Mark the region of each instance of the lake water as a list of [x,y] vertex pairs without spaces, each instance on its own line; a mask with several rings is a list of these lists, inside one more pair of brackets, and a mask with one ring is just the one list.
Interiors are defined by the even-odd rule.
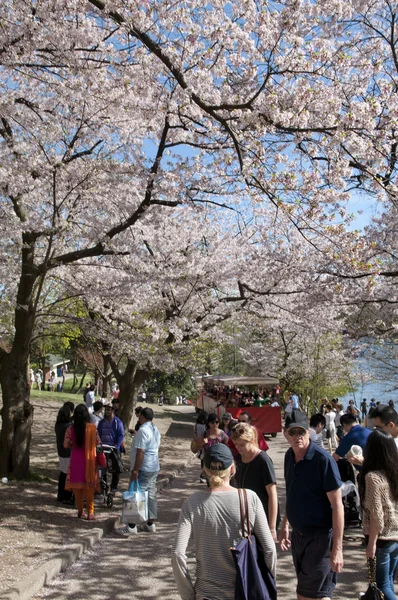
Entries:
[[[393,381],[390,379],[392,374],[391,369],[394,364],[394,353],[387,347],[381,349],[372,345],[368,351],[370,355],[362,355],[357,358],[354,365],[356,373],[352,373],[353,381],[363,380],[358,385],[355,392],[349,393],[340,399],[345,407],[350,399],[354,399],[358,407],[364,397],[369,402],[371,398],[386,404],[391,398],[398,407],[398,380]],[[382,359],[387,357],[389,359],[383,363],[389,363],[390,367],[383,372],[376,358]]]
[[369,404],[370,399],[374,398],[382,403],[387,403],[391,398],[398,407],[398,390],[390,391],[395,386],[390,382],[385,383],[379,382],[371,382],[361,386],[353,393],[348,394],[341,398],[340,399],[345,407],[346,407],[350,399],[354,399],[358,408],[363,398],[366,398]]

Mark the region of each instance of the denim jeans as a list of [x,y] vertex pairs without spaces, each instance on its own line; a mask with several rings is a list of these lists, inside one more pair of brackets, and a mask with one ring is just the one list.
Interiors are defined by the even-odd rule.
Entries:
[[[157,493],[156,482],[159,471],[153,472],[149,472],[139,471],[138,476],[138,482],[140,487],[142,491],[148,491],[148,521],[152,521],[152,520],[157,518]],[[131,528],[135,525],[132,523],[127,523]]]
[[376,580],[377,586],[384,594],[385,600],[397,600],[394,590],[394,573],[398,563],[398,542],[393,542],[387,546],[377,548],[376,555]]
[[148,472],[140,470],[138,476],[138,482],[140,486],[142,491],[148,491],[148,512],[149,520],[156,519],[157,517],[157,491],[156,482],[159,471],[153,472]]

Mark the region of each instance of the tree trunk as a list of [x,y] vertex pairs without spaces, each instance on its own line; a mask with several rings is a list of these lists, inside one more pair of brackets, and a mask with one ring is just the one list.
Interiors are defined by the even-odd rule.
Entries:
[[29,461],[31,437],[31,429],[33,421],[33,408],[30,403],[30,388],[28,374],[29,365],[30,347],[35,320],[34,287],[39,274],[34,265],[34,247],[36,239],[34,234],[26,232],[22,234],[22,263],[21,274],[18,286],[17,299],[15,311],[15,333],[11,351],[9,353],[2,351],[0,357],[0,379],[2,390],[3,407],[1,412],[2,416],[2,427],[0,435],[0,476],[12,475],[18,479],[26,478],[29,473]]
[[[72,386],[70,392],[71,393],[73,393],[78,382],[78,380],[77,376],[75,372],[73,372],[73,381]],[[78,389],[77,391],[79,391]]]
[[107,397],[110,390],[110,382],[113,375],[113,374],[108,355],[104,355],[106,356],[103,356],[103,365],[104,363],[103,371],[103,375],[102,379],[103,383],[102,388],[102,393],[103,397]]
[[125,430],[128,428],[134,409],[137,393],[141,385],[145,382],[149,375],[148,371],[144,370],[138,368],[138,364],[133,359],[128,358],[126,367],[123,373],[120,372],[118,367],[111,355],[107,355],[114,375],[118,383],[120,391],[119,398],[120,408],[119,406],[118,417],[122,420]]
[[1,411],[2,419],[2,428],[0,436],[0,476],[7,476],[12,475],[19,480],[29,475],[29,460],[31,437],[31,429],[33,421],[33,408],[30,402],[30,388],[27,375],[27,371],[29,364],[29,358],[16,357],[11,353],[3,357],[1,362],[0,379],[2,389],[3,407]]
[[77,392],[75,393],[79,393],[81,390],[82,389],[85,377],[86,377],[87,371],[85,370],[82,375]]

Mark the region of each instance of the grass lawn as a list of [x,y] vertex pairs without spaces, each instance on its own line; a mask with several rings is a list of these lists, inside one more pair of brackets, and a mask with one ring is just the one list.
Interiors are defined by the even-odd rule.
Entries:
[[72,401],[76,404],[77,403],[83,403],[83,397],[81,392],[78,393],[58,392],[41,391],[41,390],[32,389],[30,394],[31,398],[35,398],[48,399],[59,401],[63,403],[66,401]]
[[[92,381],[89,375],[85,376],[83,383],[83,387],[80,391],[71,393],[70,391],[72,387],[73,383],[73,378],[71,374],[68,374],[64,382],[64,388],[62,392],[53,391],[47,391],[47,382],[46,385],[46,390],[37,390],[35,383],[31,392],[31,397],[35,398],[58,400],[62,403],[66,401],[72,401],[76,404],[77,403],[83,403],[83,388],[85,388],[86,381]],[[75,373],[79,384],[81,379],[82,375],[81,373]],[[61,379],[57,378],[57,382]]]

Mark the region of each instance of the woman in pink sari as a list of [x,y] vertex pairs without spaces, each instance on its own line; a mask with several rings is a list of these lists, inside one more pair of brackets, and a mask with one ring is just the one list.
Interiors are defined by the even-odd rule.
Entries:
[[[95,425],[90,422],[88,410],[85,405],[79,404],[74,411],[73,420],[73,424],[67,430],[65,434],[64,443],[64,448],[72,448],[70,462],[65,487],[65,489],[73,491],[78,511],[78,517],[90,520],[94,520],[94,495],[95,491],[100,492],[98,469],[96,459],[96,448],[101,442]],[[83,502],[85,498],[88,516],[83,512]]]

